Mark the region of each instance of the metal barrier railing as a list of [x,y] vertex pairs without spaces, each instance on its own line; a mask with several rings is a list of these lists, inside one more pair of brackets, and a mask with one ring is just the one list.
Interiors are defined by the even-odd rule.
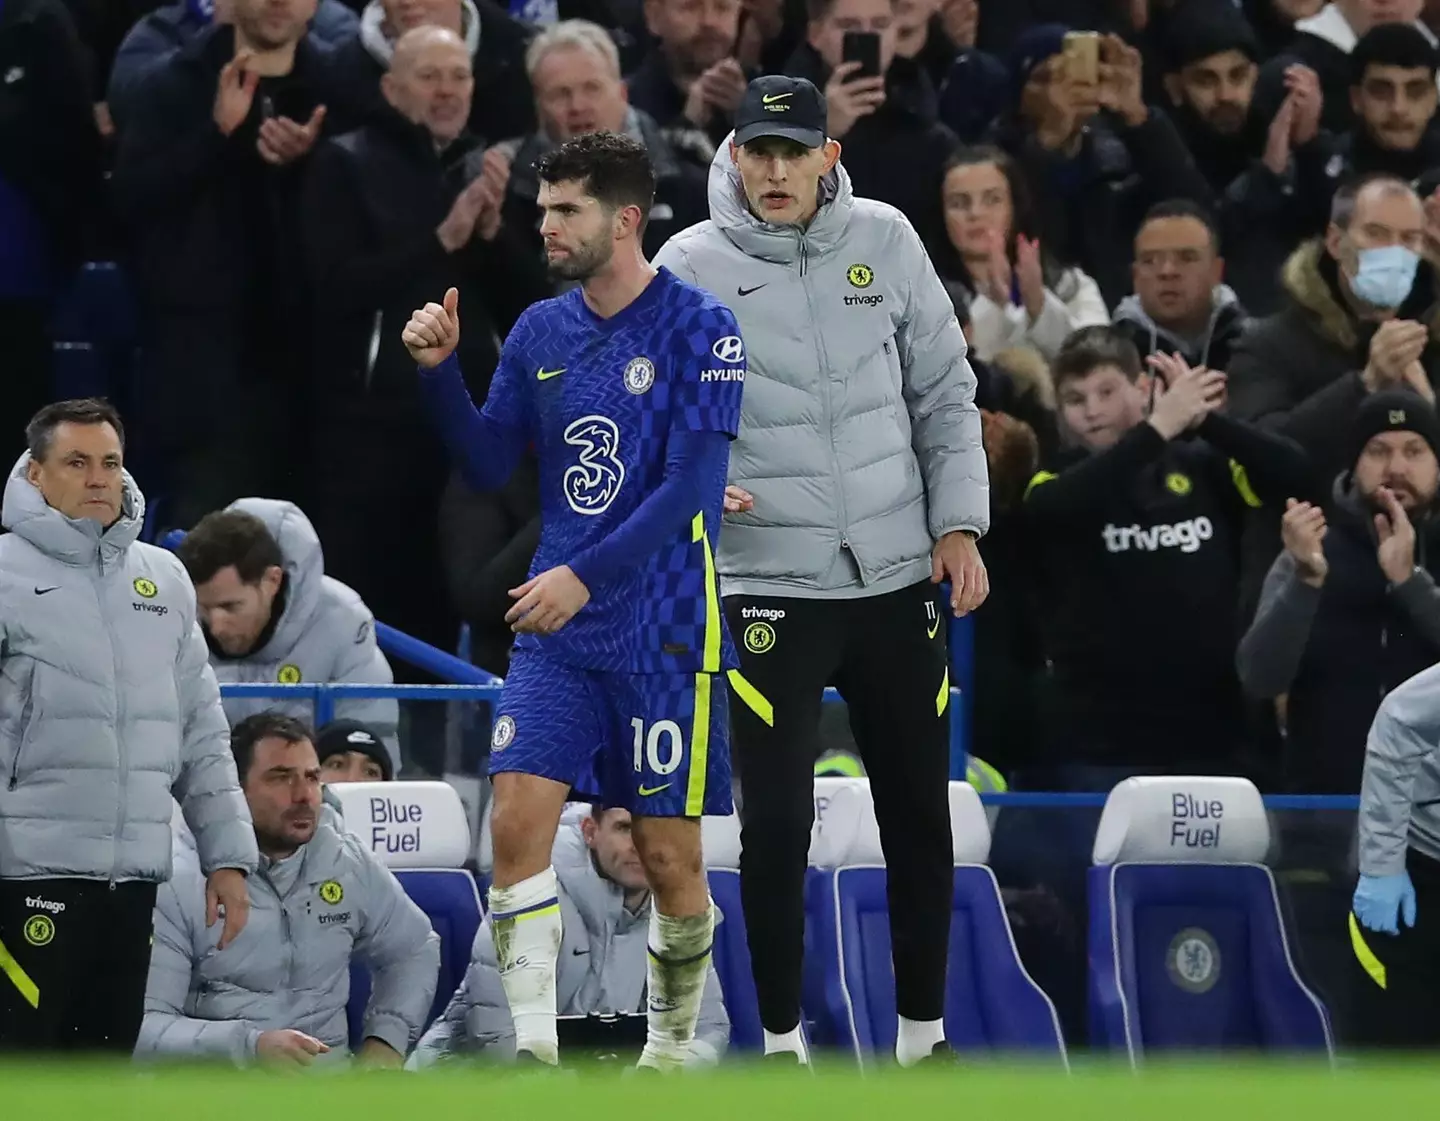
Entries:
[[[226,684],[221,686],[222,697],[310,702],[314,707],[315,724],[320,727],[334,718],[336,700],[384,697],[433,703],[456,701],[494,704],[499,701],[504,682],[462,662],[470,672],[488,679],[482,683],[422,685],[310,684],[287,685],[266,683]],[[1036,808],[1098,808],[1104,805],[1106,793],[1019,792],[998,794],[982,793],[982,801],[989,805]],[[1350,796],[1271,795],[1264,798],[1268,810],[1358,811],[1359,798]],[[957,779],[964,778],[966,770],[964,700],[961,689],[951,688],[951,776]],[[830,704],[843,699],[835,689],[827,689],[823,699]]]

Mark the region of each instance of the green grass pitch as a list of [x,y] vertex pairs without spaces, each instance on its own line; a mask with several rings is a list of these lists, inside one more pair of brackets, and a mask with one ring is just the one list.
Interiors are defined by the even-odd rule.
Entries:
[[884,1070],[863,1076],[848,1066],[823,1067],[814,1075],[739,1064],[711,1072],[662,1077],[602,1067],[546,1074],[451,1068],[422,1075],[327,1073],[302,1076],[201,1068],[138,1071],[133,1067],[54,1064],[0,1064],[0,1118],[29,1121],[82,1118],[86,1121],[544,1121],[711,1121],[925,1121],[954,1118],[969,1121],[1310,1121],[1440,1118],[1440,1061],[1331,1069],[1311,1064],[1263,1064],[1238,1060],[1151,1066],[1138,1075],[1118,1066],[1087,1062],[1068,1075],[1046,1068],[991,1064],[914,1072]]

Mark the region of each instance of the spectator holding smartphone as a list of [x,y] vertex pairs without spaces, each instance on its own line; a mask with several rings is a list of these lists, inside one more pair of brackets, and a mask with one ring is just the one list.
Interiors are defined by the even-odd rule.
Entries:
[[808,36],[783,69],[787,75],[806,78],[824,91],[828,108],[827,135],[844,146],[844,161],[857,195],[893,204],[909,218],[928,245],[945,237],[939,195],[945,162],[959,144],[953,133],[937,120],[938,98],[930,77],[908,60],[896,61],[897,26],[892,0],[808,0]]

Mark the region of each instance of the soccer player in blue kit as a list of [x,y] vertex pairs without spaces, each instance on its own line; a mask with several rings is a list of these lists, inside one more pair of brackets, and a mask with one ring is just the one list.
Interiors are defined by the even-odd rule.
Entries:
[[721,609],[713,553],[721,518],[730,442],[737,434],[745,370],[744,348],[734,316],[712,296],[647,263],[639,243],[654,196],[654,173],[644,146],[622,135],[598,133],[571,140],[539,161],[541,227],[551,274],[580,286],[527,309],[508,336],[483,410],[475,410],[454,354],[460,330],[456,291],[414,313],[402,336],[419,367],[428,405],[465,480],[479,491],[499,488],[528,446],[534,447],[540,470],[543,528],[530,579],[510,593],[517,601],[507,616],[518,636],[492,738],[494,879],[488,902],[502,980],[515,1024],[517,1059],[558,1062],[555,979],[562,924],[550,854],[559,818],[571,787],[632,812],[634,841],[653,892],[648,961],[648,1028],[641,1068],[680,1067],[689,1055],[712,943],[714,917],[702,861],[699,817],[732,811],[725,671],[738,664]]

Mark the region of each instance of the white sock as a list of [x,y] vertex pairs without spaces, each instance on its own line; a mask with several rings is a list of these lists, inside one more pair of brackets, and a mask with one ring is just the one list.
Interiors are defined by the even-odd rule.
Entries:
[[789,1053],[796,1055],[802,1064],[809,1065],[809,1055],[802,1031],[798,1025],[785,1033],[773,1033],[764,1029],[764,1054]]
[[934,1046],[945,1041],[943,1020],[923,1021],[910,1020],[902,1016],[898,1018],[898,1029],[896,1047],[896,1059],[900,1066],[908,1067],[929,1056]]
[[665,1069],[681,1067],[689,1057],[711,959],[714,924],[713,901],[702,915],[679,918],[663,915],[652,908],[649,933],[648,966],[648,1012],[647,1039],[638,1066]]
[[556,974],[562,934],[556,875],[552,866],[508,888],[490,887],[488,894],[492,931],[503,987],[508,1001],[515,1030],[517,1051],[528,1051],[546,1063],[558,1064],[558,1040],[556,1020]]

